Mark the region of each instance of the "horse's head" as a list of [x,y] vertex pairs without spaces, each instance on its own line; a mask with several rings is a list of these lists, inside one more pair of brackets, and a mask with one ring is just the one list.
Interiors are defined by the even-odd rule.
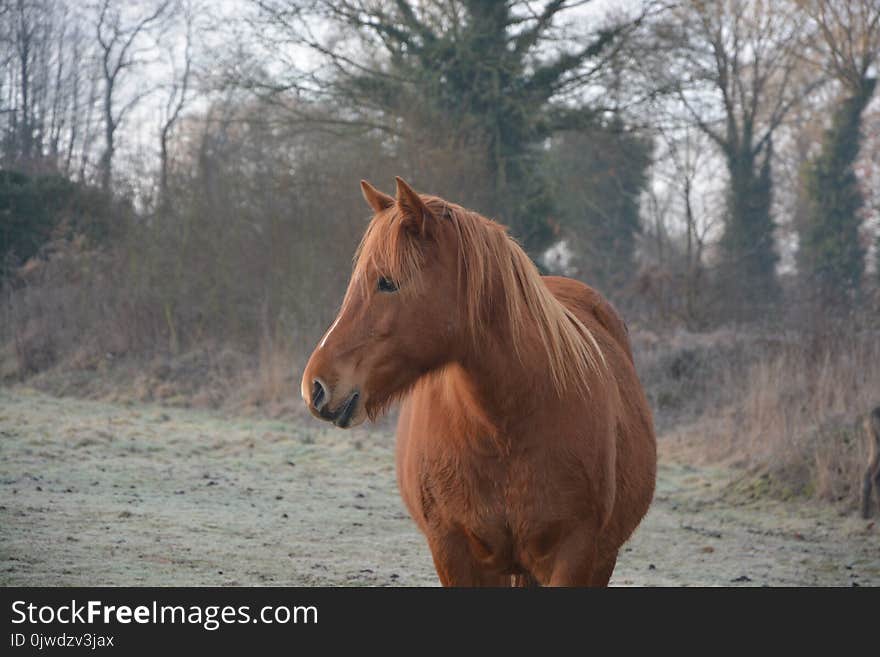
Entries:
[[354,270],[338,316],[323,337],[307,363],[301,385],[302,395],[312,414],[343,428],[361,424],[368,416],[374,417],[392,400],[405,392],[423,375],[442,366],[452,358],[459,338],[457,260],[453,250],[443,247],[454,242],[454,227],[442,218],[444,203],[433,197],[422,197],[398,177],[396,199],[379,191],[365,181],[361,183],[363,195],[375,214],[360,245]]

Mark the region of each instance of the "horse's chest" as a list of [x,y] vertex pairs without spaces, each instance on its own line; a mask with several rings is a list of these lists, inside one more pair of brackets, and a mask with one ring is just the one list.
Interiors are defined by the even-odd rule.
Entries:
[[491,441],[487,439],[481,442],[474,440],[475,447],[453,451],[442,449],[437,443],[424,445],[424,449],[414,452],[415,482],[427,520],[450,521],[459,524],[465,521],[491,525],[502,523],[513,526],[534,515],[546,516],[548,512],[544,500],[548,498],[555,500],[567,490],[578,488],[580,483],[573,480],[572,473],[578,469],[560,463],[553,450],[546,446],[542,450],[518,448],[503,449],[505,442],[509,445],[512,441]]
[[[498,573],[517,574],[533,558],[541,558],[557,540],[564,524],[555,512],[551,501],[544,498],[531,469],[515,461],[500,463],[485,463],[479,472],[461,464],[427,468],[422,471],[419,482],[420,508],[423,515],[423,526],[428,535],[441,540],[464,540],[475,562]],[[554,487],[549,482],[545,482],[543,493]]]
[[447,426],[435,406],[417,408],[424,413],[414,428],[432,427],[432,432],[410,431],[412,425],[404,424],[406,429],[398,437],[398,463],[401,492],[411,512],[430,540],[458,540],[463,534],[476,561],[501,572],[515,572],[524,552],[543,552],[544,537],[557,534],[560,527],[560,508],[581,504],[583,485],[579,468],[573,467],[570,453],[562,454],[551,441],[543,441],[539,449],[530,443],[527,434],[492,439],[484,435],[459,432]]
[[453,461],[441,463],[435,462],[420,470],[418,478],[419,507],[424,524],[433,531],[444,533],[449,531],[462,532],[466,535],[474,552],[483,559],[502,559],[511,551],[512,531],[507,489],[510,473],[496,464],[484,463],[481,469]]

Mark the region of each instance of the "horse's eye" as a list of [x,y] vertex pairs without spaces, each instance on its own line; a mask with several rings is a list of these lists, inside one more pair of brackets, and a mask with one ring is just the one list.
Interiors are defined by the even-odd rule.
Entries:
[[380,277],[377,286],[379,291],[389,293],[394,292],[398,290],[398,286],[390,279],[386,277]]

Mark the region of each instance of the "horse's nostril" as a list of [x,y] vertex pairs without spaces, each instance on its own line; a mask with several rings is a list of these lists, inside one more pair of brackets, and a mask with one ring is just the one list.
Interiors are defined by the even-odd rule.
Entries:
[[326,403],[327,401],[326,387],[320,379],[315,379],[313,383],[311,399],[312,405],[316,410],[320,411]]

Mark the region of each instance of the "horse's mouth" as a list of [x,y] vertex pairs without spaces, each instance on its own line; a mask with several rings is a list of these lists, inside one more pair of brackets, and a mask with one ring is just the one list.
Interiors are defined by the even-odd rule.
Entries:
[[324,417],[332,422],[336,426],[340,428],[347,428],[357,409],[359,398],[359,392],[355,391],[343,404],[342,406],[332,413],[327,413]]

